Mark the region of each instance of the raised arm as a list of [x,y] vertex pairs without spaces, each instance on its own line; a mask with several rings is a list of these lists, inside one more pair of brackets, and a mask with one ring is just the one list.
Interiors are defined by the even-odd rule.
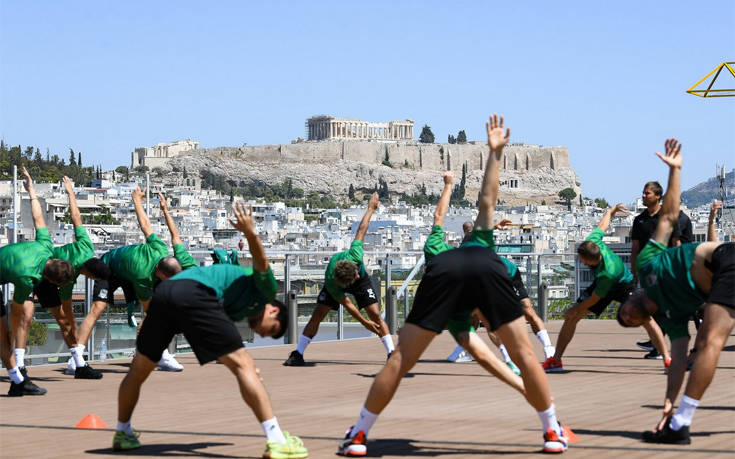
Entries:
[[475,222],[474,228],[479,230],[490,229],[493,227],[493,216],[498,197],[500,160],[502,159],[502,151],[509,139],[510,133],[509,127],[504,133],[504,118],[494,113],[486,124],[486,128],[490,153],[489,153],[480,193],[478,217]]
[[666,246],[677,222],[679,213],[680,201],[680,187],[682,162],[681,147],[677,140],[672,138],[665,141],[665,155],[656,151],[656,155],[669,167],[669,173],[667,190],[664,196],[663,202],[657,227],[654,233],[654,240]]
[[711,206],[709,216],[708,222],[707,241],[717,241],[717,236],[715,226],[715,219],[717,214],[722,207],[722,201],[714,200]]
[[65,189],[68,195],[69,201],[69,210],[72,223],[75,227],[82,226],[83,222],[81,216],[76,200],[72,183],[70,179],[66,175],[63,178]]
[[453,181],[453,173],[450,171],[446,171],[443,176],[444,186],[442,193],[434,213],[434,219],[433,226],[442,226],[447,212],[450,200]]
[[162,193],[158,193],[160,205],[163,214],[165,218],[166,223],[171,235],[171,241],[172,245],[176,245],[182,243],[176,226],[168,210],[166,200]]
[[623,211],[627,210],[626,206],[619,202],[615,207],[611,208],[606,211],[598,225],[598,228],[602,229],[603,233],[607,231],[612,217],[628,215]]
[[354,240],[358,240],[362,241],[369,227],[369,223],[374,212],[378,207],[380,202],[377,193],[373,193],[371,197],[366,211],[361,221],[356,234]]
[[34,223],[34,227],[37,229],[46,227],[44,219],[42,210],[35,191],[32,180],[26,168],[23,166],[23,174],[25,178],[24,186],[29,194],[31,201],[31,208],[32,216]]
[[132,197],[135,209],[137,219],[140,227],[146,239],[153,233],[149,218],[146,214],[144,209],[142,203],[144,197],[144,193],[139,187],[135,187],[137,188],[132,192]]
[[268,268],[268,263],[264,248],[255,231],[253,216],[252,206],[251,204],[249,214],[242,200],[232,205],[233,212],[237,221],[229,220],[232,226],[242,232],[248,242],[249,249],[253,258],[253,268],[260,272],[265,272]]

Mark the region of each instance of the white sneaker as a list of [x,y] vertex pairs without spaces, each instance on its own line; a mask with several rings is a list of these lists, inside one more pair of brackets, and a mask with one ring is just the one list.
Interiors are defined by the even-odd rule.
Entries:
[[463,347],[461,346],[457,346],[450,356],[448,356],[446,360],[451,362],[455,362],[462,353],[465,352]]
[[67,367],[63,370],[63,374],[68,375],[75,375],[76,371],[76,365],[75,360],[73,357],[69,359],[67,363]]
[[165,371],[178,372],[183,371],[184,367],[175,359],[173,355],[168,354],[168,355],[164,354],[160,361],[158,363],[157,369],[161,371]]
[[467,362],[472,362],[473,360],[472,356],[465,350],[462,350],[459,355],[455,361],[456,363]]

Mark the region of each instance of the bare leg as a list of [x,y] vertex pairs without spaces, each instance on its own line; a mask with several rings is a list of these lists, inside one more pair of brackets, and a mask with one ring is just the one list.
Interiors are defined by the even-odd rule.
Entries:
[[66,345],[71,348],[76,344],[76,338],[72,331],[71,327],[64,312],[60,306],[58,307],[50,308],[49,310],[56,320],[59,325],[62,336]]
[[252,410],[259,422],[263,422],[274,417],[272,408],[268,394],[261,380],[257,373],[255,365],[252,359],[243,347],[220,357],[217,359],[230,369],[237,379],[241,394],[243,399]]
[[[11,327],[10,334],[10,340],[11,348],[24,349],[27,343],[27,334],[33,319],[34,307],[34,303],[31,301],[26,301],[21,305],[13,301],[13,305],[10,316]],[[17,364],[22,365],[22,362]]]
[[118,421],[125,422],[129,421],[139,398],[140,392],[140,388],[149,375],[156,367],[157,363],[153,362],[141,353],[136,351],[130,369],[120,384],[118,396]]
[[75,319],[72,302],[71,300],[66,301],[62,300],[61,308],[64,316],[70,328],[70,336],[74,338],[74,343],[76,343],[77,329],[76,319]]
[[331,308],[327,306],[318,304],[315,308],[309,321],[305,327],[302,333],[305,336],[309,338],[313,338],[317,333],[321,322],[324,318],[331,310]]
[[368,315],[371,320],[376,323],[380,325],[380,332],[377,334],[381,337],[388,335],[388,326],[382,317],[378,308],[378,304],[375,303],[364,308]]
[[395,393],[403,376],[414,366],[426,348],[437,334],[407,322],[402,329],[399,338],[399,343],[391,357],[375,379],[370,389],[365,404],[365,408],[372,413],[380,414],[390,401]]
[[90,311],[83,321],[79,329],[76,344],[81,344],[86,345],[91,335],[91,331],[104,310],[107,306],[107,303],[102,301],[96,301],[92,303]]
[[0,359],[6,369],[16,368],[16,364],[10,343],[10,335],[7,324],[7,317],[5,316],[0,317]]
[[536,313],[529,298],[525,298],[521,300],[521,303],[525,318],[529,323],[531,327],[534,334],[546,328],[545,327],[542,320]]
[[554,358],[561,360],[564,352],[567,346],[571,341],[575,332],[577,323],[588,313],[588,308],[581,308],[577,305],[566,312],[564,322],[557,338],[555,353]]
[[471,354],[473,358],[487,371],[495,376],[502,381],[518,391],[525,397],[525,391],[523,381],[504,363],[499,360],[477,334],[473,332],[461,332],[458,337],[460,345]]

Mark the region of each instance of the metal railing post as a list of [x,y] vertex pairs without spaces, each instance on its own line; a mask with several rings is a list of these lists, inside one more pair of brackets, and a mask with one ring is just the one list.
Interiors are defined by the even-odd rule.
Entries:
[[12,243],[17,243],[17,237],[18,215],[18,211],[20,206],[18,193],[17,182],[17,165],[13,165],[12,191],[13,201],[13,213],[12,211],[13,218]]
[[544,283],[539,286],[539,310],[541,318],[543,322],[548,322],[548,290],[547,292],[548,286]]
[[296,292],[288,290],[287,295],[287,303],[289,322],[288,330],[285,336],[285,344],[294,344],[298,342],[298,305]]
[[525,281],[528,288],[533,289],[533,285],[531,281],[532,277],[532,268],[531,257],[527,255],[526,260],[526,277]]
[[344,312],[343,307],[340,303],[337,313],[337,334],[336,336],[338,340],[344,340]]
[[[93,293],[92,280],[85,277],[85,289],[84,312],[85,318],[91,310],[92,298]],[[87,343],[81,343],[86,345],[88,354],[88,360],[93,360],[94,350],[95,326],[93,326],[90,335],[89,339]],[[114,292],[110,292],[109,294],[114,294]]]
[[[537,283],[536,281],[537,289],[537,301],[540,301],[540,292],[542,281],[542,265],[541,263],[542,255],[537,255]],[[540,314],[540,310],[539,308],[539,312]]]
[[288,295],[291,290],[290,275],[290,258],[289,254],[285,254],[284,263],[284,302],[288,301]]
[[389,330],[390,334],[396,334],[398,322],[397,317],[397,291],[394,286],[390,286],[387,290],[386,307],[386,320]]
[[384,312],[383,314],[387,321],[387,310],[389,303],[389,291],[391,284],[392,279],[391,266],[391,260],[389,255],[386,255],[384,265],[385,273],[384,275],[385,279],[385,283]]

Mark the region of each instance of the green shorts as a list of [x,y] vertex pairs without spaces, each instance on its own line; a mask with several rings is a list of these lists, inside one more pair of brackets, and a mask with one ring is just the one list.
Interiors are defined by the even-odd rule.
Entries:
[[474,332],[475,328],[471,324],[471,311],[455,314],[449,321],[446,326],[446,328],[450,333],[459,345],[459,341],[458,337],[460,333],[465,332]]

